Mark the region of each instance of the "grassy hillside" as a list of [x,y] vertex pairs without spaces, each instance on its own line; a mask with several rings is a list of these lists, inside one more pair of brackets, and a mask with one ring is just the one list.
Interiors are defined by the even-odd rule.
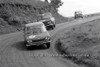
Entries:
[[14,0],[8,1],[10,0],[3,1],[5,0],[0,0],[1,4],[0,2],[0,34],[3,34],[13,32],[22,30],[24,24],[29,23],[36,22],[37,20],[38,13],[39,14],[47,12],[51,12],[55,18],[56,19],[56,23],[59,23],[67,21],[67,19],[63,17],[58,14],[56,9],[55,6],[52,5],[47,3],[33,0],[30,0],[28,3],[28,0]]
[[59,38],[57,39],[56,44],[55,42],[57,48],[56,48],[59,52],[61,54],[65,55],[64,58],[72,60],[74,62],[79,65],[83,67],[83,66],[86,67],[100,67],[100,19],[95,20],[91,21],[90,22],[79,25],[73,27],[68,29],[66,33],[66,29],[65,31],[64,29],[62,33],[58,33],[60,34],[56,36]]
[[48,4],[44,2],[41,2],[41,0],[0,0],[0,3],[6,3],[17,4],[15,3],[20,4],[31,5],[35,7],[40,6],[44,6]]

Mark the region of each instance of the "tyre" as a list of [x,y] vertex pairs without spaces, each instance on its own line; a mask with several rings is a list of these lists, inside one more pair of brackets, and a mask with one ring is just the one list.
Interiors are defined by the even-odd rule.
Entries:
[[54,26],[52,26],[52,31],[54,28]]
[[50,48],[50,42],[45,44],[44,43],[44,47],[47,49]]
[[56,27],[55,23],[54,26],[55,27]]
[[75,19],[77,19],[76,15],[74,18]]
[[27,46],[27,42],[26,45],[26,49],[29,50],[30,50],[32,46]]
[[26,46],[27,50],[30,50],[30,46]]
[[83,18],[83,17],[84,16],[80,17]]

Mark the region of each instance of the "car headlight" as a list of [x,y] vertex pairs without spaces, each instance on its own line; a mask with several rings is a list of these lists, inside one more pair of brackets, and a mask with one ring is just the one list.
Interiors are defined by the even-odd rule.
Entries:
[[32,40],[28,39],[27,42],[32,42]]
[[36,37],[35,35],[31,35],[26,38],[28,39],[32,39]]
[[32,35],[27,38],[32,39],[36,37],[35,35]]
[[45,40],[50,40],[51,38],[50,37],[46,37]]

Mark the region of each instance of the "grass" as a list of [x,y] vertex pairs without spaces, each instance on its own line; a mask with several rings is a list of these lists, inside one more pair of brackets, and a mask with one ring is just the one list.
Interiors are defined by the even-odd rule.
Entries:
[[[16,1],[18,0],[13,0],[10,2],[10,1],[6,3],[6,1],[2,0],[0,2],[0,22],[1,20],[0,25],[1,23],[0,28],[0,34],[4,34],[13,32],[22,30],[23,29],[23,25],[27,23],[32,23],[37,21],[38,15],[39,14],[47,12],[51,12],[55,18],[56,19],[56,23],[59,23],[67,21],[67,19],[58,14],[56,8],[52,5],[46,3],[44,6],[44,2],[43,2],[38,1],[37,3],[37,1],[32,4],[34,5],[28,4],[26,4],[28,2],[23,0],[20,0]],[[30,1],[29,3],[33,3],[31,1],[33,1],[35,0],[30,0]],[[15,3],[10,3],[12,2],[13,2]],[[25,1],[26,3],[24,3]],[[39,5],[36,5],[37,4]]]
[[66,30],[63,31],[65,32],[59,33],[58,37],[57,35],[58,38],[55,44],[56,46],[57,51],[61,54],[64,54],[68,56],[64,56],[64,58],[69,59],[76,63],[76,64],[80,65],[80,67],[83,65],[83,66],[88,67],[100,67],[100,19],[96,19],[96,20],[91,21],[87,23],[82,24],[77,26],[75,26],[71,28],[66,32]]
[[40,7],[48,5],[47,3],[43,2],[40,1],[42,0],[0,0],[0,3],[4,3],[17,4],[15,3],[20,4],[31,5],[35,7],[39,7],[42,6]]

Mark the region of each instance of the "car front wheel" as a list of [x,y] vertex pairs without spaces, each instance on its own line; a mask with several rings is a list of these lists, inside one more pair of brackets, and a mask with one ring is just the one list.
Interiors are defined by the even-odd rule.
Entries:
[[49,47],[50,49],[50,43],[46,43],[45,45],[44,43],[44,47],[48,49]]

